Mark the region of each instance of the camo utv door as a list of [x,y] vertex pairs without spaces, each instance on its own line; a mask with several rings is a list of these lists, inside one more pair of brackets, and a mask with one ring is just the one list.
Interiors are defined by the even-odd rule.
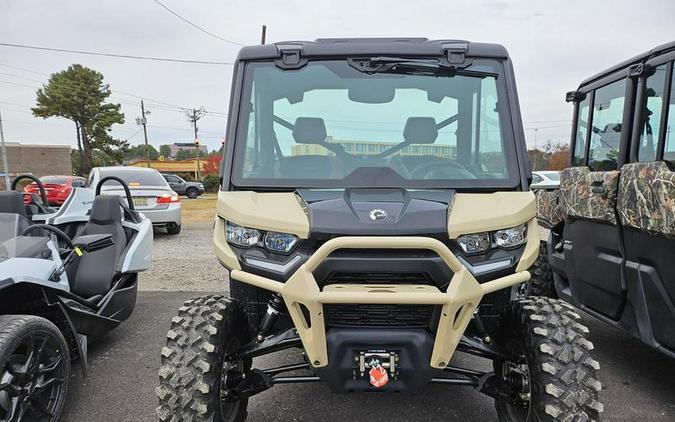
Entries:
[[641,81],[640,91],[644,94],[638,96],[638,109],[635,126],[641,129],[634,132],[629,163],[622,167],[619,187],[617,209],[624,236],[628,297],[635,316],[633,330],[644,342],[675,356],[675,244],[675,132],[675,99],[672,62],[673,58],[671,54],[655,63],[651,63],[649,75]]
[[623,259],[620,243],[621,238],[616,211],[619,177],[619,162],[624,114],[624,103],[627,85],[626,78],[622,77],[587,92],[584,99],[577,106],[577,128],[574,145],[575,152],[573,162],[576,166],[563,170],[558,201],[566,220],[563,235],[564,241],[557,245],[557,256],[561,256],[564,276],[557,281],[557,289],[560,296],[572,302],[612,319],[618,319],[625,302],[626,290],[623,274]]

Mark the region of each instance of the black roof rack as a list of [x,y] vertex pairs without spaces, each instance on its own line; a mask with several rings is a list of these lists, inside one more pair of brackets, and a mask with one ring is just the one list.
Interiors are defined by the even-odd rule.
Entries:
[[410,56],[425,56],[430,57],[446,55],[448,49],[455,48],[459,45],[465,45],[465,56],[508,59],[508,53],[502,45],[496,44],[471,42],[464,40],[449,39],[437,40],[430,40],[426,38],[321,38],[314,41],[286,41],[263,45],[249,46],[241,49],[238,56],[238,60],[251,60],[274,59],[281,57],[282,50],[298,50],[303,57],[310,57],[327,58],[333,56],[385,55]]

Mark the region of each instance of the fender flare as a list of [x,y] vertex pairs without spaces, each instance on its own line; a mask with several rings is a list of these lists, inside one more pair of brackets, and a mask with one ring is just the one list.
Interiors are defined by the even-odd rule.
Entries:
[[74,339],[76,344],[81,363],[82,372],[85,378],[87,374],[87,337],[78,333],[70,316],[62,300],[58,297],[58,293],[63,293],[62,290],[27,281],[22,282],[18,282],[11,278],[0,280],[0,296],[7,294],[8,290],[13,287],[19,290],[28,290],[33,297],[43,301],[46,309],[53,312],[52,314],[47,316],[36,313],[32,315],[40,316],[51,321],[61,330],[65,337]]

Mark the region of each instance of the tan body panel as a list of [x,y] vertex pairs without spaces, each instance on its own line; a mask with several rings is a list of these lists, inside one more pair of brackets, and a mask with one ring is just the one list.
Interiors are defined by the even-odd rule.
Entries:
[[301,204],[301,200],[293,193],[286,192],[274,193],[260,193],[249,191],[242,191],[226,192],[222,191],[218,193],[217,210],[217,215],[239,225],[263,230],[281,232],[293,234],[303,239],[307,239],[309,232],[309,219]]
[[461,235],[480,232],[497,230],[516,226],[527,222],[536,217],[537,212],[534,194],[529,192],[498,192],[487,194],[466,194],[462,193],[456,194],[449,212],[448,221],[448,234],[451,239],[455,239]]

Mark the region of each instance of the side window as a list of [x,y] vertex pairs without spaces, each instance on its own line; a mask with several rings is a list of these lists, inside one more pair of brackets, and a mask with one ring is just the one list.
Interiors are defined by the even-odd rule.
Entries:
[[534,174],[533,173],[532,184],[536,184],[541,182],[543,181],[542,177],[536,174]]
[[662,107],[667,68],[666,64],[657,67],[654,74],[647,79],[646,84],[646,100],[640,137],[638,151],[638,161],[642,162],[655,160],[657,149],[659,136]]
[[625,89],[626,81],[623,79],[599,88],[595,92],[592,121],[590,125],[591,135],[588,162],[590,169],[594,171],[609,171],[618,169],[618,160],[619,144],[621,136]]
[[673,72],[671,87],[669,98],[670,98],[668,108],[666,126],[665,133],[664,152],[663,156],[664,160],[670,161],[671,164],[675,166],[675,133],[673,133],[675,130],[675,82],[675,72]]
[[572,166],[579,166],[583,164],[585,152],[586,141],[588,126],[588,120],[590,108],[589,104],[590,94],[587,94],[585,99],[580,102],[578,107],[577,126],[575,137],[575,148],[572,162]]

